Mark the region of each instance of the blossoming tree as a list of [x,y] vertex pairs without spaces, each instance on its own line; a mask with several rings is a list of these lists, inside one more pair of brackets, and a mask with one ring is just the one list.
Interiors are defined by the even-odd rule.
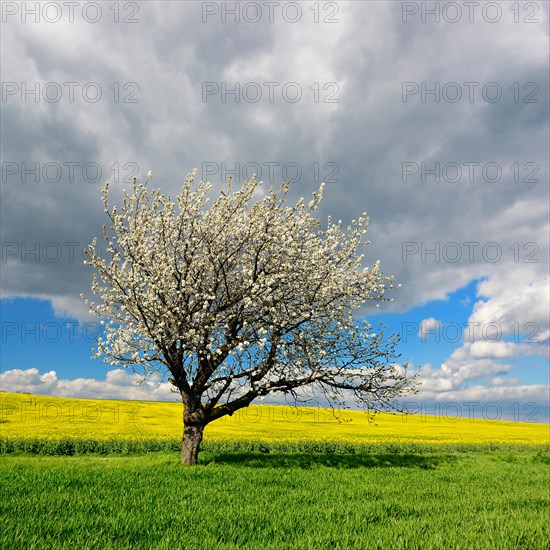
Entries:
[[182,397],[184,428],[181,450],[181,463],[196,464],[205,425],[272,393],[285,394],[300,403],[313,393],[332,405],[345,406],[350,398],[374,411],[391,406],[397,397],[414,388],[414,377],[394,361],[397,335],[373,334],[369,323],[355,320],[353,313],[368,300],[383,300],[385,290],[392,287],[392,277],[382,275],[377,261],[371,268],[361,268],[363,257],[357,251],[365,242],[368,219],[364,213],[347,228],[329,219],[325,230],[313,215],[322,200],[323,185],[307,205],[302,198],[292,206],[285,205],[290,182],[263,192],[254,176],[235,191],[231,184],[211,203],[209,183],[194,184],[195,171],[187,176],[175,203],[159,189],[148,189],[147,185],[134,180],[132,193],[125,192],[121,209],[109,206],[109,183],[103,189],[103,201],[110,223],[102,229],[107,245],[103,255],[95,238],[86,250],[87,264],[95,268],[92,289],[100,302],[86,301],[91,311],[104,319],[105,330],[93,355],[113,365],[130,367],[144,376],[154,373],[166,374]]

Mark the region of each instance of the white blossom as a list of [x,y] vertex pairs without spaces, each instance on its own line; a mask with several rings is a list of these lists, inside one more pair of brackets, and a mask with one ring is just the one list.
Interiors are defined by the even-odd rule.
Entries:
[[353,315],[365,301],[385,301],[384,292],[393,286],[392,277],[383,275],[378,260],[368,269],[358,251],[364,246],[368,220],[365,212],[345,230],[341,220],[322,229],[319,220],[313,216],[324,195],[322,185],[305,209],[303,199],[289,207],[286,200],[290,182],[271,189],[256,200],[259,183],[254,177],[235,190],[229,182],[225,192],[210,201],[211,184],[194,181],[196,171],[187,176],[175,203],[158,189],[150,189],[136,180],[118,208],[109,206],[109,184],[105,185],[101,198],[110,221],[103,234],[110,247],[102,253],[95,238],[86,250],[86,264],[95,268],[92,289],[99,302],[85,301],[92,312],[107,321],[93,355],[117,366],[139,367],[146,373],[168,371],[186,406],[186,414],[199,414],[205,424],[269,392],[286,391],[302,386],[334,392],[336,401],[348,392],[371,407],[377,402],[385,404],[411,387],[411,381],[389,367],[396,340],[381,341],[364,338],[376,336],[356,321]]

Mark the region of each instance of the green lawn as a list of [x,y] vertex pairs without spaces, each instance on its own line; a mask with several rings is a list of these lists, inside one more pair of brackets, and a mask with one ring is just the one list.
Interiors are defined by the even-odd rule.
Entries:
[[332,454],[268,453],[201,453],[202,466],[189,468],[179,466],[177,453],[154,453],[136,456],[81,456],[61,457],[2,455],[0,459],[0,549],[164,548],[169,549],[265,548],[328,549],[414,548],[547,549],[550,541],[550,468],[547,455],[539,451],[447,452],[440,453]]

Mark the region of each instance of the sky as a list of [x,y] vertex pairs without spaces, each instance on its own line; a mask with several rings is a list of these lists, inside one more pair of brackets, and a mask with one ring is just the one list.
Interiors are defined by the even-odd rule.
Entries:
[[370,218],[365,264],[380,260],[382,270],[401,285],[381,307],[358,311],[358,317],[402,335],[400,360],[421,367],[421,392],[406,399],[412,409],[437,413],[452,404],[483,417],[548,422],[550,381],[549,360],[549,79],[548,2],[413,2],[387,1],[317,2],[207,2],[158,0],[135,2],[2,2],[1,27],[1,138],[0,389],[45,395],[164,400],[175,400],[168,383],[156,378],[138,386],[133,372],[110,368],[90,356],[99,321],[91,317],[79,296],[91,287],[91,272],[83,263],[82,248],[101,233],[104,217],[100,191],[107,179],[116,198],[132,179],[153,172],[151,184],[175,195],[191,169],[220,189],[231,174],[237,183],[255,173],[268,187],[292,178],[291,198],[308,197],[324,180],[326,187],[318,217],[350,221],[366,211]]

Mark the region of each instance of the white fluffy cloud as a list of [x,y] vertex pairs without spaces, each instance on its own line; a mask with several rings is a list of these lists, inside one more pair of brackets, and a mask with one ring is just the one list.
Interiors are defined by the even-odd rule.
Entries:
[[470,340],[476,341],[484,338],[483,330],[485,330],[485,340],[492,327],[492,334],[489,338],[496,338],[500,332],[501,337],[513,335],[515,343],[540,344],[541,349],[547,347],[546,343],[550,335],[549,313],[550,295],[550,281],[547,275],[543,275],[532,269],[519,269],[496,274],[478,285],[477,294],[481,299],[475,303],[472,313],[469,319],[470,333]]
[[12,392],[28,392],[38,395],[47,395],[63,397],[73,397],[107,399],[142,400],[163,401],[175,401],[177,396],[171,391],[172,385],[166,382],[161,382],[158,377],[150,377],[140,384],[137,383],[143,378],[138,375],[119,369],[108,371],[105,380],[100,380],[85,378],[78,378],[73,380],[59,379],[53,370],[41,375],[35,367],[27,370],[14,369],[0,373],[0,387],[3,391]]
[[442,323],[434,318],[430,317],[421,321],[419,330],[418,335],[424,342],[430,333],[438,333],[441,327]]
[[0,388],[5,391],[27,391],[33,393],[44,394],[48,395],[56,387],[58,382],[56,372],[52,370],[42,375],[39,372],[36,368],[23,370],[15,369],[0,373]]
[[520,402],[523,404],[531,402],[536,404],[540,407],[548,407],[550,386],[546,384],[516,385],[517,379],[513,378],[507,378],[506,381],[515,385],[504,385],[503,378],[498,378],[495,386],[481,385],[471,386],[467,388],[457,389],[451,389],[439,391],[423,391],[411,401],[454,402],[462,402],[477,401],[481,403],[502,402],[507,403]]
[[[517,377],[509,374],[515,367],[504,361],[516,358],[525,358],[525,369],[533,368],[528,361],[530,357],[549,358],[548,338],[550,333],[549,314],[549,280],[540,261],[532,264],[519,264],[497,272],[480,282],[477,287],[477,298],[463,334],[463,341],[439,367],[426,366],[422,371],[420,398],[445,400],[456,396],[476,398],[482,396],[495,398],[524,399],[531,393],[531,399],[547,402],[550,389],[548,384],[520,385]],[[419,336],[424,337],[438,327],[438,321],[433,318],[422,320]]]
[[[501,365],[489,360],[480,360],[468,365],[442,365],[442,369],[432,369],[428,364],[424,369],[424,383],[418,395],[404,397],[403,402],[416,404],[457,402],[461,403],[475,402],[479,404],[478,409],[488,403],[500,403],[503,409],[514,403],[534,403],[543,409],[548,406],[550,386],[542,384],[519,385],[517,378],[505,376],[511,367],[507,365]],[[168,383],[163,383],[155,376],[138,385],[139,376],[120,369],[108,371],[105,380],[80,378],[73,380],[58,379],[55,371],[50,371],[41,375],[36,368],[23,370],[13,369],[0,374],[0,389],[9,392],[29,392],[36,395],[106,399],[161,401],[175,402],[180,400],[171,390],[172,386]],[[491,376],[490,385],[480,383],[466,387],[464,383],[478,380],[485,376]],[[272,396],[265,402],[286,404],[284,396]],[[325,401],[318,395],[319,405],[326,406]],[[305,397],[312,398],[308,392],[302,392]],[[349,405],[354,402],[349,394]],[[508,411],[507,416],[513,418]]]

